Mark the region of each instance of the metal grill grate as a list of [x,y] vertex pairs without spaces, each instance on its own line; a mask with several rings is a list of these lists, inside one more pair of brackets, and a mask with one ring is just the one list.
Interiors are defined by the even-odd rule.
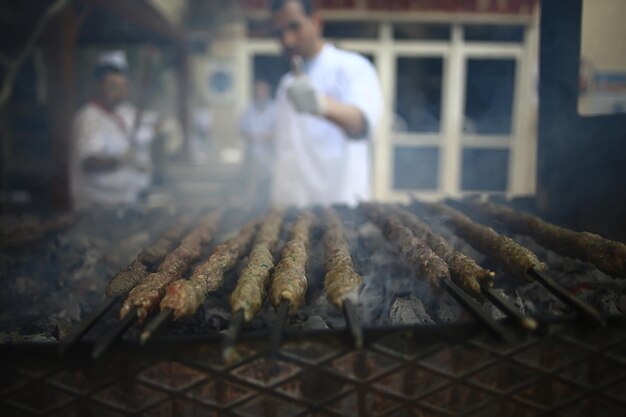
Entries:
[[188,342],[162,340],[147,349],[131,344],[118,345],[102,362],[89,360],[90,346],[85,345],[69,358],[58,357],[53,346],[24,348],[4,354],[0,371],[0,411],[3,416],[200,416],[225,415],[248,416],[491,416],[495,415],[520,416],[626,416],[626,334],[622,321],[613,321],[606,327],[582,334],[568,323],[550,324],[550,333],[539,338],[526,338],[513,347],[497,341],[473,326],[426,327],[366,333],[367,347],[360,351],[353,350],[348,340],[337,334],[320,333],[286,340],[278,359],[268,357],[266,338],[247,339],[237,345],[239,357],[230,364],[221,363],[221,346],[214,341]]

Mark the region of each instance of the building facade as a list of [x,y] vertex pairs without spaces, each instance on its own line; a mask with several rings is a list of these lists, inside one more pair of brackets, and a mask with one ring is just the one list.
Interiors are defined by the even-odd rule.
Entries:
[[[535,194],[537,138],[536,140],[538,28],[537,0],[447,0],[353,1],[322,1],[326,38],[338,46],[361,53],[373,62],[379,74],[385,99],[384,119],[372,145],[374,197],[384,201],[402,201],[414,195],[427,199],[454,197],[480,192],[519,196]],[[231,138],[238,133],[232,123],[232,112],[240,112],[248,102],[254,78],[263,78],[275,85],[288,66],[280,54],[280,45],[272,35],[268,1],[249,0],[240,2],[238,10],[223,17],[217,37],[213,32],[210,49],[196,57],[196,80],[215,114],[215,137]],[[193,33],[198,41],[204,36],[200,30]],[[219,146],[238,146],[229,140]]]

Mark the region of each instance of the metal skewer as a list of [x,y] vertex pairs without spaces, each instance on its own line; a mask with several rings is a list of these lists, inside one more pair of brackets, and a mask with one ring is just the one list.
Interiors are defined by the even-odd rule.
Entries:
[[441,281],[442,285],[455,300],[460,304],[479,321],[487,327],[494,335],[510,344],[514,344],[515,340],[511,334],[502,325],[492,318],[490,314],[483,310],[481,306],[479,305],[467,295],[454,283],[448,279],[442,279]]
[[244,309],[240,309],[232,315],[230,324],[224,335],[222,353],[222,357],[224,361],[228,361],[232,357],[234,353],[234,348],[244,320]]
[[174,310],[170,308],[165,308],[158,313],[146,326],[142,332],[140,336],[140,342],[142,345],[146,344],[155,333],[165,324],[171,321],[173,317]]
[[530,268],[527,272],[529,275],[540,283],[552,294],[557,298],[575,311],[582,318],[583,318],[589,322],[602,327],[606,326],[606,321],[597,310],[587,303],[579,299],[570,293],[547,274],[534,268]]
[[348,327],[354,341],[356,349],[362,349],[364,344],[364,340],[363,333],[361,323],[357,313],[356,305],[350,299],[345,299],[343,302],[343,307],[344,313]]
[[481,292],[485,297],[489,301],[493,304],[500,310],[515,320],[521,327],[527,331],[532,332],[536,331],[538,328],[538,323],[534,318],[524,315],[518,308],[492,288],[485,284],[481,284]]
[[121,320],[115,326],[106,336],[97,343],[92,352],[93,359],[97,359],[101,357],[109,347],[129,329],[138,319],[138,309],[135,307],[129,311],[129,313]]
[[275,358],[278,354],[282,340],[284,329],[286,325],[288,318],[288,314],[290,305],[289,300],[283,299],[280,304],[277,311],[276,321],[272,329],[270,337],[270,355]]
[[98,320],[114,307],[116,303],[120,302],[121,297],[116,297],[111,299],[107,299],[99,306],[87,317],[80,322],[77,327],[72,330],[61,342],[59,348],[59,352],[62,354],[69,350],[81,337],[94,327]]

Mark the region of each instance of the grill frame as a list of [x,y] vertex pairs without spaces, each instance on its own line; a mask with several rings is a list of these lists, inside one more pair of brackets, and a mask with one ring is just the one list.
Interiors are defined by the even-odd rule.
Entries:
[[[521,343],[512,347],[495,339],[477,323],[365,330],[366,347],[355,351],[347,331],[324,331],[287,333],[278,360],[269,356],[269,337],[264,333],[244,335],[237,346],[243,357],[229,364],[221,363],[221,347],[217,337],[197,337],[157,338],[152,344],[142,347],[133,342],[125,341],[117,345],[99,362],[90,358],[91,343],[81,342],[70,354],[62,356],[57,353],[58,344],[3,346],[0,370],[4,380],[11,375],[17,377],[10,388],[4,382],[0,396],[1,415],[51,416],[66,415],[175,416],[216,415],[368,415],[377,416],[430,415],[490,415],[507,413],[511,415],[569,415],[573,409],[584,415],[593,415],[594,405],[598,415],[623,415],[626,411],[626,398],[618,398],[619,392],[626,392],[626,331],[624,316],[609,318],[606,328],[585,329],[569,318],[542,322],[542,334],[535,338],[517,333]],[[319,387],[326,386],[333,392],[333,384],[340,388],[321,399],[311,398]],[[193,391],[212,384],[209,394]],[[242,392],[227,400],[234,386]],[[515,375],[522,375],[524,379],[515,385]],[[494,373],[495,383],[483,376]],[[358,374],[369,365],[372,371]]]

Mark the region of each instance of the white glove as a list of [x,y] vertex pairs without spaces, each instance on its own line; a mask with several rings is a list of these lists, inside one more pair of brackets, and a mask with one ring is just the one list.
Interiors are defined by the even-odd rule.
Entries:
[[320,92],[316,90],[308,78],[308,77],[301,75],[295,78],[287,88],[287,95],[295,107],[298,112],[308,113],[320,116],[325,115],[327,106],[326,99]]

